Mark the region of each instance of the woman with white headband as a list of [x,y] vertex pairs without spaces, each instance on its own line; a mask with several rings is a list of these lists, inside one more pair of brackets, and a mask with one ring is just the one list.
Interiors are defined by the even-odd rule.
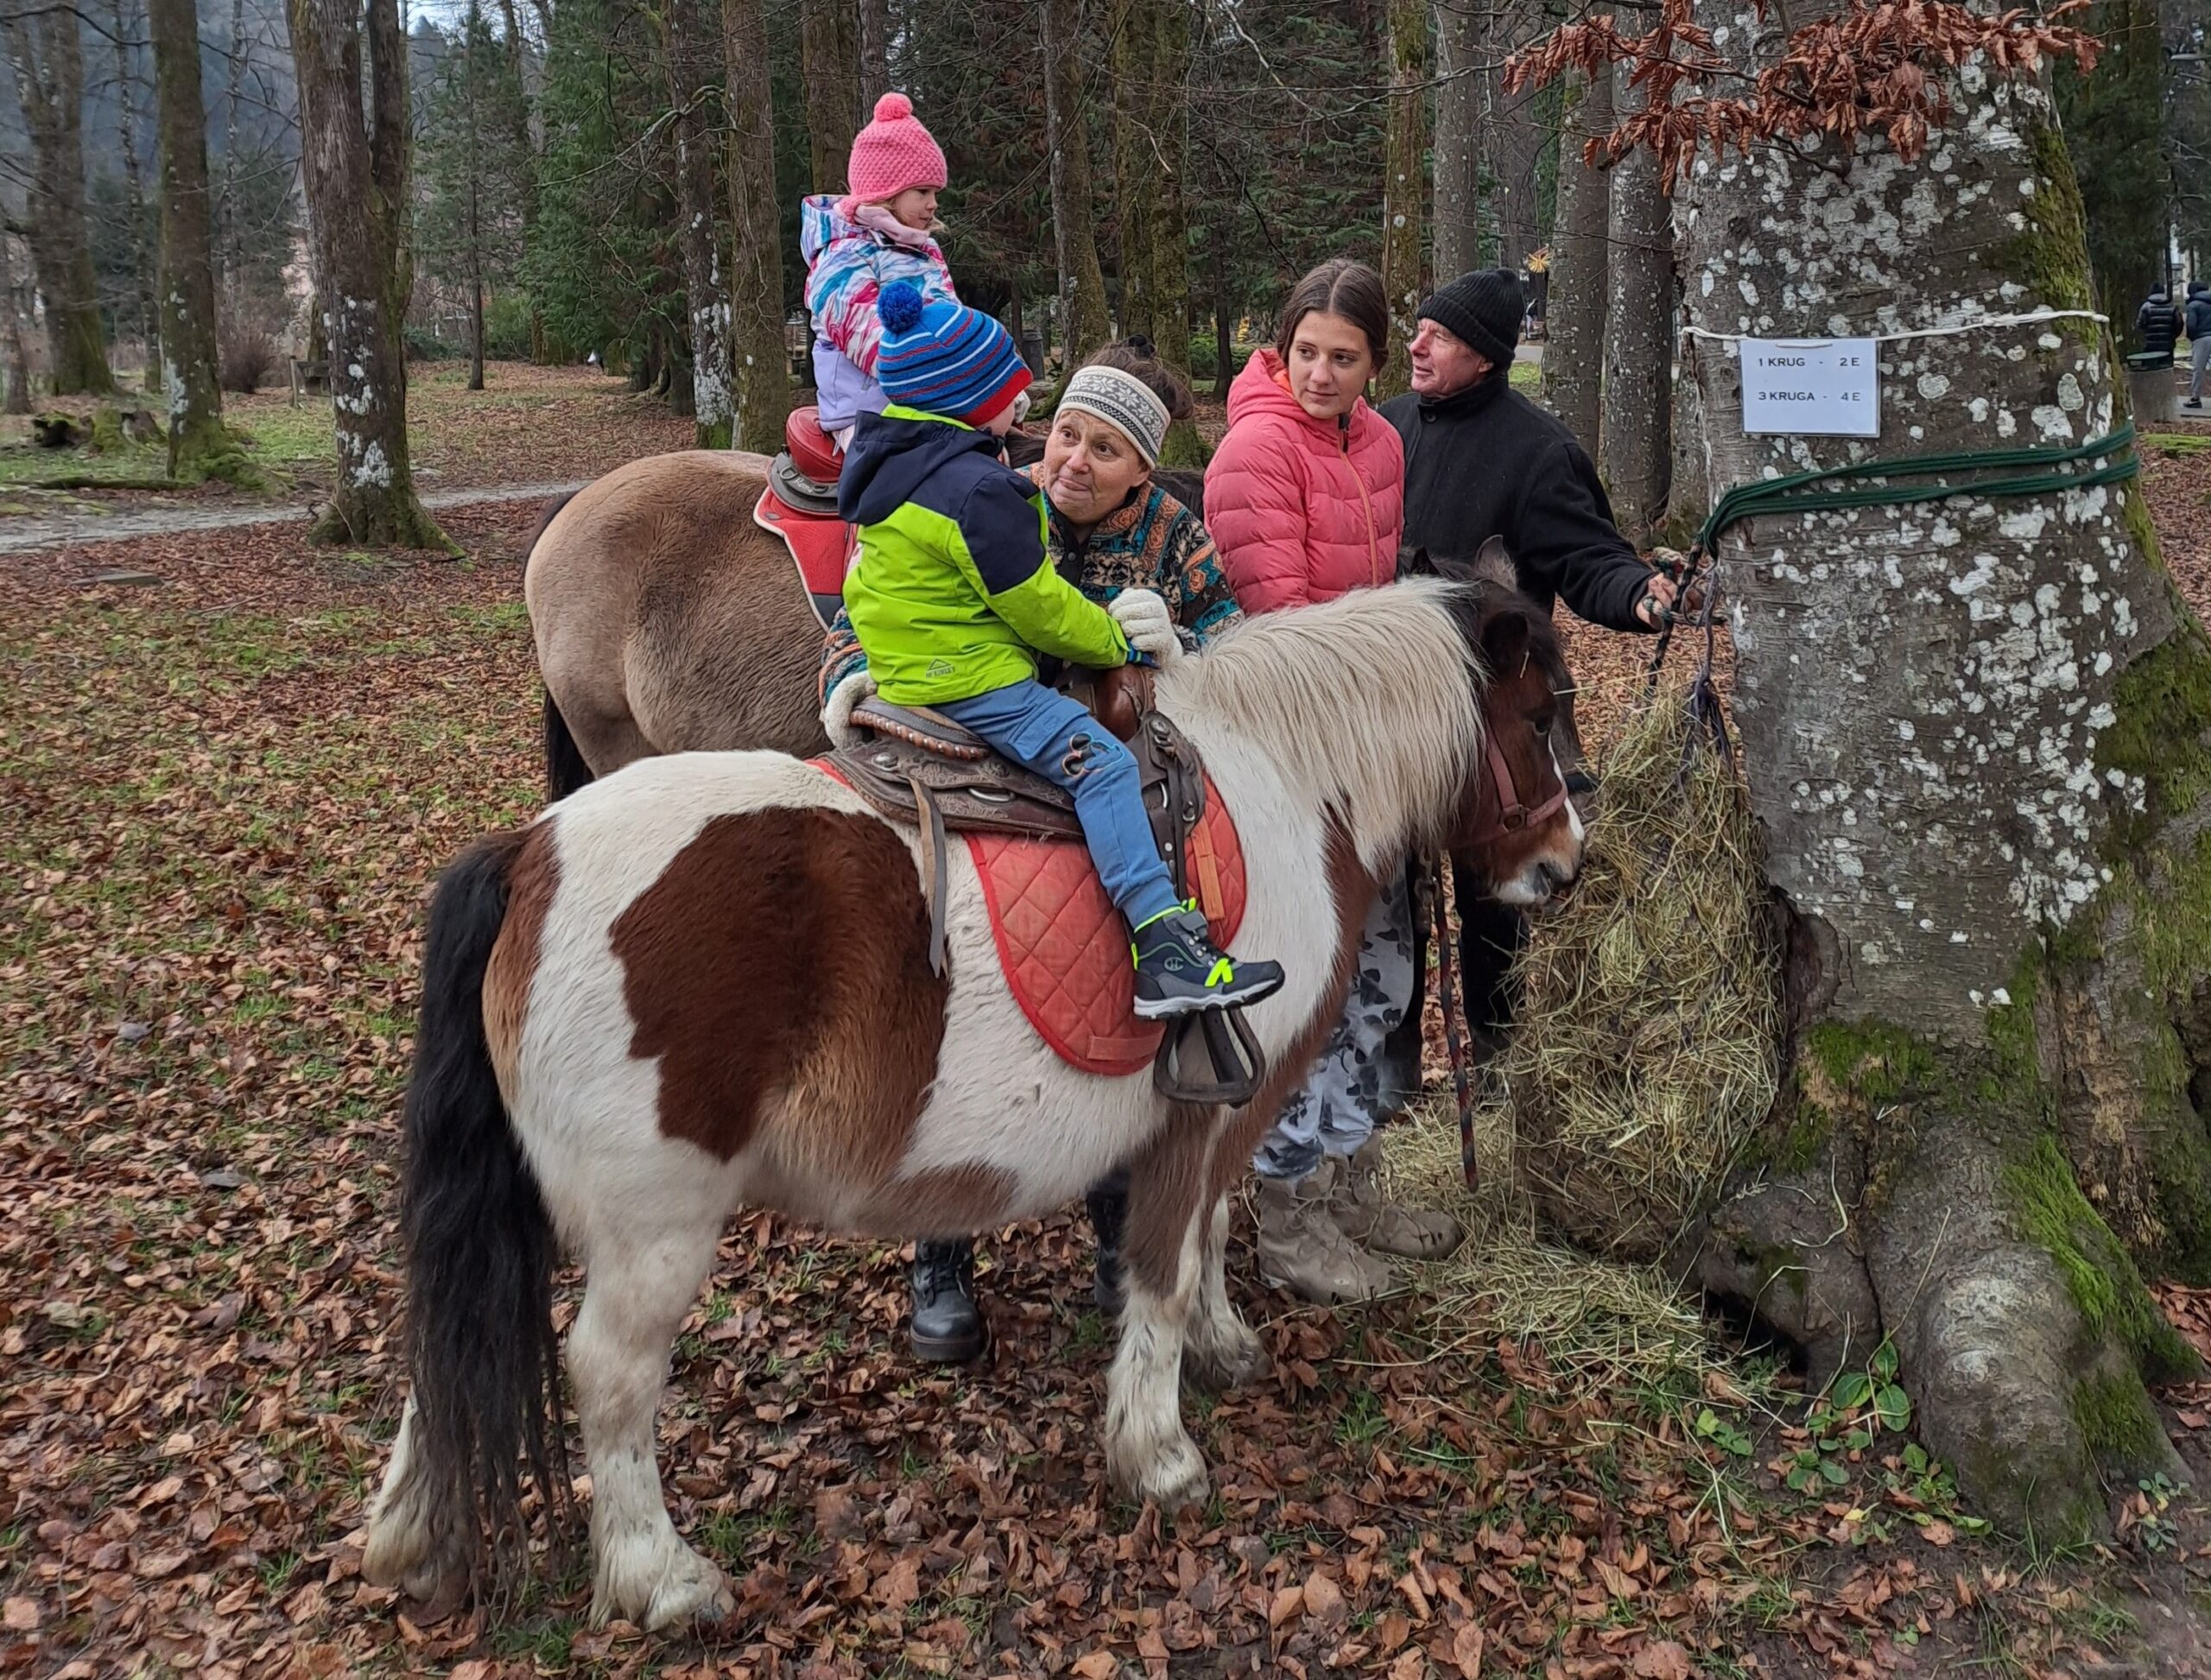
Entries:
[[[1188,386],[1139,338],[1106,345],[1070,377],[1055,411],[1042,460],[1023,470],[1044,492],[1049,513],[1048,549],[1055,569],[1101,605],[1131,588],[1150,591],[1161,600],[1186,646],[1199,647],[1240,615],[1202,521],[1154,480],[1154,472],[1169,427],[1194,411]],[[917,1356],[933,1361],[960,1361],[979,1354],[987,1341],[983,1319],[972,1296],[972,1239],[961,1235],[918,1243],[910,1279],[915,1306],[909,1336]],[[875,689],[861,649],[841,611],[833,626],[821,662],[825,724],[833,739],[846,739],[852,707]],[[1126,1175],[1117,1174],[1091,1191],[1086,1202],[1099,1240],[1094,1297],[1107,1313],[1118,1312],[1123,1293],[1118,1245],[1125,1214]]]

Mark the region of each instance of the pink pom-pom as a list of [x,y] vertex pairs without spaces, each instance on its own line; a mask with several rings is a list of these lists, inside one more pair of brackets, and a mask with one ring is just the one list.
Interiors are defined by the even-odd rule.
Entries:
[[881,96],[874,108],[874,120],[878,123],[901,120],[912,117],[912,105],[910,99],[902,92],[891,92]]

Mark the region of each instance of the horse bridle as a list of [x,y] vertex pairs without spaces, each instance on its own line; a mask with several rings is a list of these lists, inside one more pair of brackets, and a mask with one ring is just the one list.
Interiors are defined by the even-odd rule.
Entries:
[[1556,792],[1531,808],[1523,800],[1511,769],[1497,743],[1496,731],[1486,726],[1482,735],[1488,791],[1497,801],[1498,815],[1494,824],[1465,843],[1468,847],[1486,845],[1546,821],[1564,808],[1569,797],[1562,771]]

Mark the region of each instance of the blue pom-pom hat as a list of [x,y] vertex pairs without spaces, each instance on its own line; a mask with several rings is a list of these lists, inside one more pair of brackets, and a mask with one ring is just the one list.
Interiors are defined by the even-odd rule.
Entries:
[[991,316],[949,300],[928,301],[915,282],[899,279],[882,288],[876,307],[884,333],[878,349],[876,377],[888,396],[896,403],[981,428],[999,415],[1033,380],[1008,331]]

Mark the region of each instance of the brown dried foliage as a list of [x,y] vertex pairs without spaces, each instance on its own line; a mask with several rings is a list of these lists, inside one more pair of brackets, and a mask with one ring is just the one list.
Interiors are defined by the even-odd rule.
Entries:
[[[1565,26],[1508,61],[1505,83],[1510,92],[1543,86],[1570,68],[1592,75],[1615,64],[1631,64],[1630,86],[1648,94],[1644,102],[1610,132],[1586,143],[1583,161],[1593,168],[1610,165],[1638,146],[1657,156],[1667,191],[1684,177],[1701,145],[1720,157],[1732,147],[1747,155],[1755,142],[1796,143],[1829,136],[1847,157],[1861,135],[1881,135],[1906,162],[1922,155],[1932,133],[1952,116],[1950,76],[1977,54],[1999,77],[2034,73],[2045,58],[2072,60],[2085,75],[2103,50],[2096,37],[2057,21],[2083,9],[2088,0],[2064,0],[2043,14],[2019,8],[1992,16],[1947,0],[1849,0],[1840,10],[1793,29],[1778,60],[1754,75],[1718,49],[1711,32],[1694,22],[1690,0],[1663,0],[1657,22],[1644,34],[1625,33],[1609,14]],[[1719,94],[1711,88],[1747,84],[1747,94]]]

